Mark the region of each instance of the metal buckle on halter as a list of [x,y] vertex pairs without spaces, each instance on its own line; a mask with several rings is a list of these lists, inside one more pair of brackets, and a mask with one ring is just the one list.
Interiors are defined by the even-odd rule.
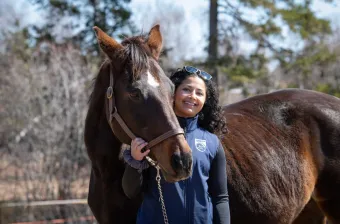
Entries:
[[107,92],[106,94],[108,99],[111,99],[113,95],[113,89],[110,85],[110,87],[108,87]]

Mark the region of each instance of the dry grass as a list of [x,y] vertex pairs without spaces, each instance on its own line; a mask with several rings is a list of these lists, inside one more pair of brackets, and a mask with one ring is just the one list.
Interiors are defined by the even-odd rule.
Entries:
[[[0,201],[16,201],[39,200],[54,200],[61,199],[58,196],[58,189],[59,185],[58,181],[55,177],[49,178],[49,181],[46,181],[46,178],[40,178],[43,180],[35,179],[26,180],[25,176],[26,170],[18,167],[13,162],[11,165],[10,160],[8,155],[7,158],[2,157],[0,168]],[[86,198],[87,196],[88,187],[90,174],[90,168],[87,166],[79,170],[78,174],[80,178],[72,181],[70,189],[72,197],[67,199],[82,198]],[[42,174],[36,176],[44,177],[44,175]],[[51,198],[51,195],[55,195],[55,198]]]

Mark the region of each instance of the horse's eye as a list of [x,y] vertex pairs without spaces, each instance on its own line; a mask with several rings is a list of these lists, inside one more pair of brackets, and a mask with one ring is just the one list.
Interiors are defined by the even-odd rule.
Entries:
[[139,90],[133,90],[129,92],[130,97],[137,100],[138,99],[139,99],[141,95]]

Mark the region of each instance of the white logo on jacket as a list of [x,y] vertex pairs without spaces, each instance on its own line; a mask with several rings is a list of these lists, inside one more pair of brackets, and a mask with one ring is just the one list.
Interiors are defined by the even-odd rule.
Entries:
[[206,140],[198,139],[195,138],[195,146],[198,151],[203,152],[206,150]]

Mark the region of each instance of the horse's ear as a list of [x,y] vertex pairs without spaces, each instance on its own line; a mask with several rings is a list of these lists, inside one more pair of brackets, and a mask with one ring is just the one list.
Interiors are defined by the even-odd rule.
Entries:
[[114,56],[117,51],[123,48],[123,46],[116,41],[99,28],[100,27],[94,26],[93,28],[96,34],[97,39],[100,47],[104,52],[106,55],[112,59],[113,59],[112,57]]
[[160,30],[160,25],[158,24],[151,28],[149,35],[147,43],[151,50],[153,56],[158,60],[159,57],[162,49],[162,36]]

